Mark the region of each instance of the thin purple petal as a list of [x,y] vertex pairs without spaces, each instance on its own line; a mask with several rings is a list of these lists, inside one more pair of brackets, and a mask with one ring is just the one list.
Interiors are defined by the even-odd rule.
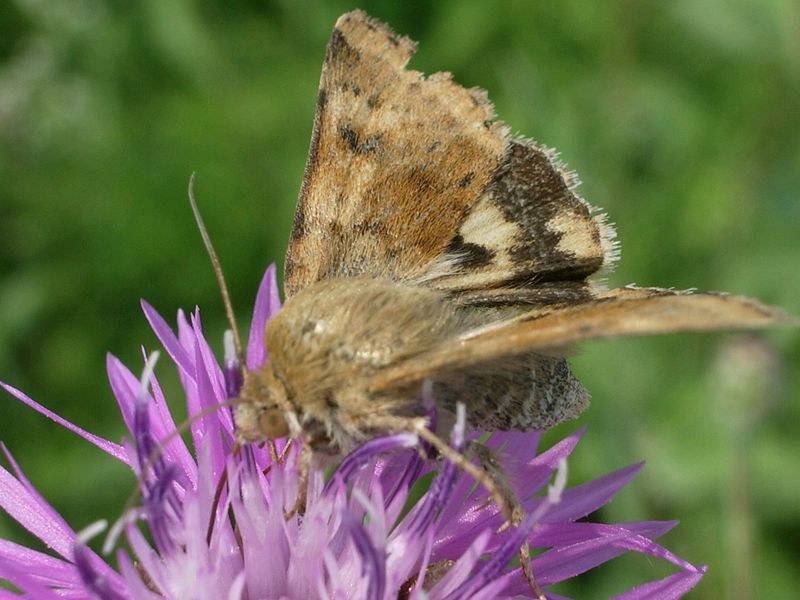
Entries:
[[26,479],[17,479],[0,465],[0,506],[21,525],[52,549],[66,559],[71,560],[71,548],[75,538],[75,534],[62,518],[32,487]]
[[73,557],[74,563],[78,573],[86,589],[98,600],[124,600],[130,596],[120,594],[113,586],[105,574],[98,571],[95,567],[93,563],[91,551],[84,544],[78,543],[74,546]]
[[[107,358],[107,370],[110,384],[127,426],[133,436],[135,428],[134,424],[137,398],[140,391],[140,382],[117,358],[109,354]],[[175,425],[171,418],[162,418],[163,413],[170,414],[162,399],[160,403],[148,394],[145,398],[147,405],[148,430],[153,440],[154,445],[158,445],[175,431]],[[179,435],[174,437],[164,448],[165,457],[174,462],[181,465],[190,481],[196,481],[196,465]],[[160,396],[160,390],[154,377],[150,382],[154,390],[159,392],[156,397]],[[157,403],[164,405],[163,411],[159,409]]]
[[[552,523],[566,521],[573,521],[588,515],[607,503],[621,489],[630,482],[643,467],[645,463],[638,463],[611,473],[590,482],[565,491],[562,496],[560,503],[550,509],[541,519],[541,523]],[[534,510],[541,500],[537,498],[533,501],[525,503],[526,511]]]
[[268,358],[264,342],[264,335],[267,321],[280,307],[280,302],[276,277],[276,267],[273,263],[267,269],[258,288],[252,321],[248,339],[246,362],[247,368],[252,371],[257,369],[264,364]]
[[[39,583],[38,581],[24,570],[14,565],[7,561],[0,560],[0,580],[6,580],[14,583],[15,586],[23,590],[27,593],[27,597],[33,600],[63,600],[62,596],[58,595]],[[19,596],[9,596],[13,598],[19,598]]]
[[23,570],[42,584],[70,588],[77,587],[80,583],[80,579],[71,563],[17,544],[6,540],[0,540],[0,561],[6,561]]
[[[212,461],[214,478],[218,477],[224,467],[225,458],[232,444],[229,432],[220,424],[220,417],[231,416],[220,408],[218,411],[195,421],[192,428],[195,439],[195,453],[197,454],[205,439],[209,439],[212,449]],[[209,373],[202,366],[203,362],[201,344],[196,345],[196,354],[195,359],[198,366],[195,376],[197,384],[198,412],[214,406],[224,398],[218,399]],[[226,446],[225,441],[229,442]]]
[[516,481],[524,482],[525,487],[524,494],[519,494],[524,498],[529,498],[545,486],[559,465],[560,461],[569,457],[575,449],[585,433],[586,428],[581,428],[534,458],[525,465],[513,473]]
[[0,386],[13,396],[35,410],[83,438],[96,446],[108,454],[128,465],[127,456],[122,446],[90,433],[75,425],[39,404],[22,392],[7,384],[0,382]]
[[695,587],[706,573],[706,567],[702,567],[695,571],[686,571],[674,574],[663,579],[645,584],[637,587],[622,594],[615,596],[615,600],[669,600],[678,599]]
[[[196,378],[199,384],[200,373],[202,370],[207,383],[211,385],[212,394],[208,394],[209,406],[222,402],[227,399],[223,374],[222,370],[204,336],[202,329],[199,308],[192,316],[192,325],[194,329],[196,342],[196,352],[195,356]],[[233,426],[230,414],[222,410],[216,417],[226,426],[228,431],[233,431]]]
[[685,569],[695,570],[693,566],[680,559],[653,541],[623,528],[617,528],[617,533],[546,552],[533,561],[534,569],[540,582],[546,585],[569,579],[583,573],[628,551],[634,551],[655,556],[669,561]]
[[329,490],[334,484],[334,480],[349,481],[356,472],[374,461],[377,455],[395,450],[413,448],[418,444],[418,437],[411,433],[400,433],[370,440],[355,449],[343,460],[326,486],[325,491]]
[[447,572],[440,581],[436,583],[430,591],[432,596],[436,598],[449,598],[456,589],[459,586],[468,578],[470,573],[479,562],[482,555],[493,532],[487,529],[483,529],[471,542],[469,546],[458,558],[455,563]]
[[149,600],[163,600],[163,596],[157,595],[147,588],[146,584],[143,582],[140,574],[133,565],[130,559],[124,551],[120,550],[117,554],[117,560],[123,577],[130,588],[131,588],[132,596],[138,600],[146,599]]
[[499,576],[504,568],[515,556],[523,542],[529,534],[535,523],[533,515],[528,515],[522,522],[497,550],[493,552],[489,560],[485,562],[474,576],[459,589],[448,597],[448,600],[467,600],[476,592]]
[[160,314],[148,303],[144,300],[141,300],[141,306],[146,318],[154,332],[165,349],[176,365],[188,375],[193,376],[194,368],[190,355],[186,351],[179,339]]
[[[456,479],[456,466],[451,460],[446,460],[423,499],[415,507],[408,520],[407,529],[408,534],[415,537],[423,536],[424,531],[428,529],[452,495]],[[465,419],[463,408],[457,412],[459,416],[451,435],[451,447],[458,453],[463,452]]]
[[370,539],[368,534],[361,524],[356,521],[350,514],[345,514],[345,519],[343,525],[347,530],[362,561],[362,573],[368,580],[367,593],[367,600],[381,600],[384,596],[386,585],[386,557],[384,551],[375,547]]
[[639,535],[654,539],[666,533],[677,525],[677,521],[652,521],[627,524],[610,525],[585,522],[573,522],[537,525],[530,537],[531,547],[551,547],[556,548],[568,546],[604,536],[615,535],[621,528]]

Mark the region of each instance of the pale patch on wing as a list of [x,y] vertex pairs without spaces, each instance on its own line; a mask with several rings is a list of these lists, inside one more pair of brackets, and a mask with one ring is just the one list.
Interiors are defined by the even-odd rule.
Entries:
[[557,215],[545,224],[548,229],[558,234],[560,238],[556,246],[557,250],[565,254],[571,254],[578,258],[589,258],[603,252],[598,239],[572,215],[568,213],[563,213]]
[[518,224],[509,221],[485,193],[474,208],[461,225],[459,232],[466,243],[480,244],[489,249],[499,253],[506,252],[510,246],[509,242],[519,235],[520,229]]
[[519,224],[509,220],[492,200],[489,193],[483,195],[467,216],[459,228],[458,233],[448,246],[448,251],[437,259],[415,283],[428,285],[442,289],[475,289],[488,288],[508,280],[514,271],[515,265],[510,253],[513,241],[523,235]]

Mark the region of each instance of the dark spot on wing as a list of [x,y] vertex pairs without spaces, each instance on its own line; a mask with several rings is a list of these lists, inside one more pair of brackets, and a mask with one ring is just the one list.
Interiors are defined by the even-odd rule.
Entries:
[[382,137],[379,133],[378,135],[368,136],[362,143],[359,148],[359,152],[364,153],[368,153],[372,152],[376,150],[380,147]]
[[352,226],[354,230],[360,233],[368,233],[377,236],[383,235],[386,231],[386,224],[380,221],[375,220],[359,221]]
[[495,256],[494,252],[478,244],[465,242],[460,234],[454,237],[448,245],[447,250],[447,254],[453,255],[456,259],[457,265],[469,268],[476,268],[487,265]]
[[342,62],[346,64],[356,62],[360,57],[360,53],[348,43],[343,33],[339,30],[335,29],[332,34],[326,52],[326,62]]
[[342,139],[345,140],[350,151],[356,151],[358,147],[359,143],[358,135],[350,126],[345,124],[340,126],[339,130],[339,134]]
[[375,94],[370,95],[367,101],[367,105],[369,109],[374,109],[379,106],[380,102],[380,97],[378,93],[373,93]]
[[458,183],[458,187],[463,189],[469,185],[473,181],[475,176],[474,172],[470,172],[462,178]]
[[350,151],[359,154],[366,154],[376,151],[380,146],[382,137],[380,134],[361,137],[350,125],[344,124],[339,127],[339,135],[345,142]]

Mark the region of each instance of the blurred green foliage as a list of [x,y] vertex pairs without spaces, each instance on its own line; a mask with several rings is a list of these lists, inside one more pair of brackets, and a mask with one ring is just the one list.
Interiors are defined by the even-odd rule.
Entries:
[[[336,17],[354,6],[338,0],[215,1],[5,0],[0,13],[0,377],[72,421],[116,441],[124,433],[104,376],[104,352],[112,351],[138,372],[142,346],[157,347],[136,302],[143,296],[167,316],[200,304],[210,339],[220,341],[225,322],[217,288],[185,198],[189,174],[198,171],[197,195],[222,261],[241,320],[246,316],[263,269],[272,261],[281,263],[306,154],[324,45]],[[445,0],[438,2],[363,2],[361,7],[421,42],[413,66],[424,71],[451,70],[461,84],[488,88],[500,116],[516,130],[557,148],[585,182],[582,191],[591,202],[607,209],[622,239],[623,259],[609,282],[720,289],[753,295],[800,315],[800,5],[789,0],[520,1]],[[692,598],[792,597],[800,587],[800,404],[797,397],[800,342],[794,332],[777,330],[743,342],[729,336],[685,336],[595,344],[581,351],[574,362],[596,401],[581,421],[590,427],[571,464],[571,481],[580,482],[641,459],[649,463],[638,479],[599,515],[609,521],[680,518],[683,524],[663,539],[669,549],[711,570]],[[0,402],[0,435],[32,480],[77,529],[100,517],[115,519],[133,483],[126,469],[5,395]],[[597,599],[668,572],[656,561],[626,556],[560,592]],[[164,360],[158,371],[179,407],[176,377]],[[3,517],[0,535],[26,539]],[[548,435],[549,441],[578,427],[573,422]]]

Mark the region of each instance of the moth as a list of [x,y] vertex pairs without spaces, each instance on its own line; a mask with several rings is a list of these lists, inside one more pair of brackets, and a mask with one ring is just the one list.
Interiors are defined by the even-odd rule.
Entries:
[[418,430],[422,411],[420,387],[429,380],[438,409],[449,411],[464,402],[469,423],[482,430],[543,430],[581,414],[590,396],[570,370],[565,350],[589,339],[688,331],[755,328],[788,321],[781,312],[746,297],[634,287],[606,289],[593,276],[611,268],[619,254],[613,226],[575,192],[579,180],[558,161],[555,152],[529,139],[514,136],[496,116],[485,91],[458,85],[447,72],[428,76],[406,68],[416,44],[358,10],[338,18],[326,50],[310,147],[285,263],[285,304],[266,326],[265,339],[270,361],[246,376],[234,416],[241,441],[253,442],[289,436],[302,439],[315,455],[337,455],[370,438],[387,433]]

